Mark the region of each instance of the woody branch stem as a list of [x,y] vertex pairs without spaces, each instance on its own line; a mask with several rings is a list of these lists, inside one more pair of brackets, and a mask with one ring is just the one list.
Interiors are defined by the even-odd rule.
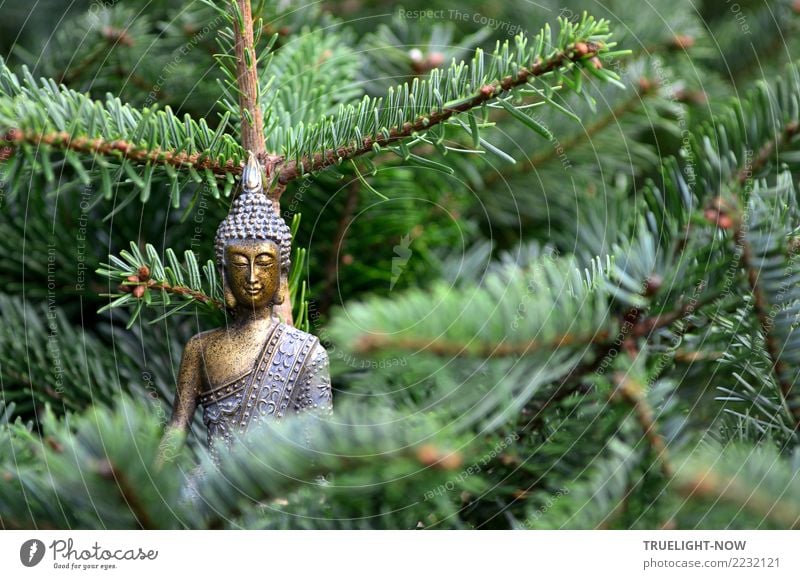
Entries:
[[260,160],[264,160],[266,152],[265,140],[263,133],[263,119],[259,99],[260,95],[256,65],[251,5],[249,0],[236,0],[240,15],[234,16],[235,51],[236,55],[237,83],[239,91],[239,103],[241,115],[241,128],[242,144],[246,150],[252,151]]

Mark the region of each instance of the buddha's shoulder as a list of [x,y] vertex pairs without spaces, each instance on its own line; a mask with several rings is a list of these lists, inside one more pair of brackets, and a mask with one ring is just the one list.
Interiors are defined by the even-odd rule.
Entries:
[[[277,322],[274,329],[281,335],[281,339],[290,339],[296,341],[308,342],[312,347],[312,351],[314,355],[326,355],[325,349],[321,344],[318,338],[312,334],[290,325],[283,322]],[[191,337],[187,344],[187,348],[195,348],[204,349],[221,341],[226,343],[230,338],[226,328],[216,328],[198,333]],[[274,335],[271,329],[268,335]]]
[[311,353],[311,357],[327,357],[327,352],[320,342],[320,340],[314,335],[297,328],[281,322],[277,325],[284,336],[289,337],[294,340],[306,342],[312,346]]
[[225,328],[216,328],[200,332],[192,336],[187,343],[186,347],[187,349],[194,348],[202,349],[211,343],[216,341],[225,334]]

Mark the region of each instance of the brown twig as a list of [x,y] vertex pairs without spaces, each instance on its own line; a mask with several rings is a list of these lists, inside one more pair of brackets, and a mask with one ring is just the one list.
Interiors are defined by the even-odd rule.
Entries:
[[646,398],[641,385],[629,377],[621,373],[615,373],[614,378],[617,385],[612,395],[617,396],[632,407],[638,422],[644,433],[645,438],[659,461],[662,474],[665,478],[670,479],[674,472],[664,439],[658,430],[654,412]]
[[673,356],[675,361],[691,364],[698,361],[716,361],[721,359],[725,356],[725,351],[720,351],[706,352],[690,350],[676,350]]
[[204,156],[200,153],[176,152],[171,150],[149,149],[137,146],[127,141],[121,140],[108,141],[101,138],[75,137],[66,132],[55,132],[42,134],[30,131],[24,132],[18,129],[11,129],[3,136],[3,142],[13,145],[18,145],[24,143],[36,145],[45,145],[58,146],[78,152],[98,154],[109,156],[115,155],[130,160],[145,163],[155,163],[185,168],[190,167],[200,170],[210,169],[215,175],[223,177],[230,173],[237,174],[241,172],[242,167],[229,160],[223,164]]
[[98,463],[96,467],[96,472],[102,477],[115,482],[122,498],[130,509],[142,529],[153,529],[157,528],[138,496],[134,488],[130,483],[124,473],[115,467],[109,458],[105,458]]
[[760,268],[754,266],[754,258],[752,249],[746,238],[741,217],[735,220],[734,238],[737,246],[741,248],[741,264],[747,274],[747,278],[753,297],[754,310],[761,326],[764,335],[766,352],[772,364],[773,373],[778,384],[784,401],[787,405],[794,419],[795,432],[800,432],[800,406],[790,405],[792,394],[793,385],[784,378],[785,365],[780,355],[783,349],[776,339],[772,331],[773,324],[770,311],[770,305],[759,284]]
[[223,309],[223,305],[222,302],[203,293],[184,286],[172,286],[165,284],[151,282],[147,284],[148,289],[161,290],[171,293],[183,296],[187,296],[202,303],[207,304],[219,309]]
[[800,133],[800,123],[795,121],[791,121],[784,126],[782,131],[774,140],[770,140],[762,146],[749,167],[747,166],[741,168],[738,174],[738,181],[740,185],[746,184],[757,173],[768,164],[773,154],[780,151],[782,146],[790,142],[794,137]]
[[635,326],[633,330],[632,335],[636,337],[647,337],[656,329],[668,326],[690,315],[700,308],[711,303],[716,299],[716,295],[710,295],[701,300],[689,301],[683,303],[675,310],[640,320]]
[[198,290],[195,290],[186,286],[169,284],[150,279],[150,269],[146,266],[142,266],[135,275],[128,276],[126,280],[119,286],[119,290],[124,293],[131,293],[138,299],[142,298],[146,289],[158,290],[182,296],[187,296],[202,303],[207,304],[219,309],[224,307],[223,303],[216,299]]

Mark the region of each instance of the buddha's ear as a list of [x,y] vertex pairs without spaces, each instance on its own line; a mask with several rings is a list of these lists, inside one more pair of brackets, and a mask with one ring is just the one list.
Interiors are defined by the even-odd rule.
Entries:
[[228,284],[226,279],[223,276],[223,293],[225,305],[227,309],[231,310],[235,310],[237,303],[234,295]]
[[277,316],[282,322],[287,324],[292,325],[292,315],[291,306],[289,303],[289,290],[288,277],[282,274],[280,277],[279,286],[273,298],[273,306],[274,304],[273,314]]
[[273,304],[278,305],[283,304],[288,298],[289,293],[288,276],[284,274],[281,274],[278,288],[273,299]]

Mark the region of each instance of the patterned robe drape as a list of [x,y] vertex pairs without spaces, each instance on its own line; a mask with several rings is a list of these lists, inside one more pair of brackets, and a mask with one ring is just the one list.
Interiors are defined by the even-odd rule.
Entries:
[[214,457],[218,461],[220,441],[230,447],[235,435],[245,433],[252,425],[264,420],[279,420],[288,414],[312,411],[322,414],[332,412],[332,397],[327,354],[317,337],[280,322],[275,326],[266,340],[253,368],[236,379],[202,394],[198,399],[204,410],[203,419],[207,428],[209,447]]

